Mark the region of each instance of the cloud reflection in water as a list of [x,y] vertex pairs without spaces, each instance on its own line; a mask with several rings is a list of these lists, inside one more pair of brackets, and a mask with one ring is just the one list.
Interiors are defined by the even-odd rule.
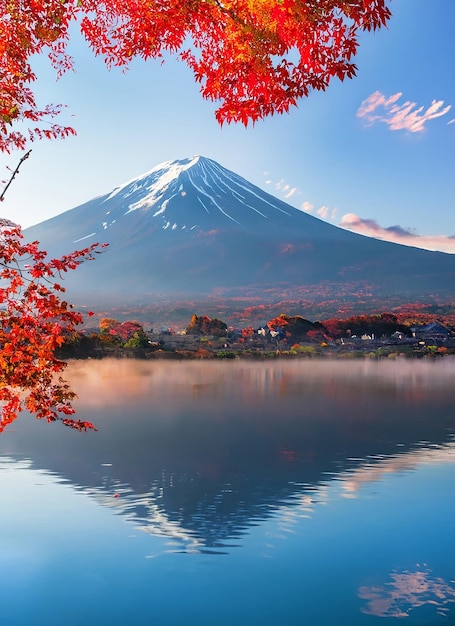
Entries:
[[367,602],[362,611],[367,614],[382,617],[391,617],[400,618],[409,617],[412,611],[426,605],[434,607],[437,614],[446,617],[449,612],[449,605],[455,602],[455,581],[447,582],[441,578],[434,576],[429,568],[416,566],[416,570],[410,571],[394,572],[390,573],[390,580],[383,585],[375,586],[364,586],[359,589],[359,597]]

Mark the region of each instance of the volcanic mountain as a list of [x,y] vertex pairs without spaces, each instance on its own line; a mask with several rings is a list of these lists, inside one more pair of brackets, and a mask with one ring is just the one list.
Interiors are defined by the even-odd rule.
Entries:
[[150,300],[158,296],[194,297],[220,293],[229,296],[241,289],[245,293],[250,289],[265,293],[279,287],[289,298],[298,286],[307,285],[368,283],[377,293],[423,296],[428,293],[454,293],[455,256],[384,242],[349,232],[328,224],[281,201],[210,159],[197,156],[165,163],[99,197],[26,230],[26,239],[38,239],[53,257],[96,242],[109,243],[109,247],[93,262],[85,263],[67,279],[66,285],[73,299],[84,298],[92,303],[113,297],[123,302],[132,297]]

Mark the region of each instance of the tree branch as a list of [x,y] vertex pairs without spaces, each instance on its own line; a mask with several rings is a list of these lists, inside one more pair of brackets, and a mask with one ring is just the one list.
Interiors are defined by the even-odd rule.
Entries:
[[18,173],[20,168],[22,164],[30,155],[32,150],[29,150],[20,160],[14,171],[13,171],[11,176],[9,180],[3,190],[0,196],[0,202],[3,201],[5,196],[6,192]]

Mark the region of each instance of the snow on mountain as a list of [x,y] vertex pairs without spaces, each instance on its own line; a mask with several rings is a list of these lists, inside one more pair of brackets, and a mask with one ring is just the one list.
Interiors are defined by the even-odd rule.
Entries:
[[68,286],[81,293],[112,294],[122,298],[134,293],[154,298],[157,293],[174,294],[208,294],[216,290],[254,287],[267,290],[278,284],[291,293],[294,285],[364,281],[389,293],[446,289],[454,283],[455,257],[402,246],[361,236],[330,225],[279,200],[212,160],[199,156],[162,163],[147,172],[84,204],[27,230],[26,235],[41,242],[54,257],[97,241],[110,243],[109,248],[96,261],[80,268],[67,281]]
[[102,218],[89,233],[84,234],[75,239],[74,243],[94,237],[118,223],[119,219],[134,212],[145,214],[151,219],[157,218],[157,225],[164,230],[192,230],[201,228],[220,219],[225,228],[229,222],[238,226],[246,225],[251,219],[268,220],[280,215],[289,216],[297,210],[270,196],[244,179],[209,159],[199,156],[186,159],[166,162],[158,165],[151,170],[117,187],[108,195],[100,197],[100,210],[104,204],[107,208]]

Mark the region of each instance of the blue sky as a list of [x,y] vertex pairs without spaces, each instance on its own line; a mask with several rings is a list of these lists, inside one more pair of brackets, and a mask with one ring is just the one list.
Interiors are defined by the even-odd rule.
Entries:
[[[393,241],[455,253],[455,50],[452,31],[455,20],[454,0],[391,0],[392,19],[387,30],[363,34],[357,59],[358,77],[346,82],[335,81],[325,93],[314,92],[286,115],[266,119],[249,128],[234,125],[219,127],[214,116],[215,105],[202,100],[189,68],[172,58],[164,63],[135,61],[126,74],[118,70],[107,71],[101,59],[95,59],[80,38],[74,38],[70,49],[77,69],[57,81],[44,56],[34,64],[39,77],[36,87],[40,103],[66,103],[65,120],[76,128],[78,136],[64,141],[37,142],[2,206],[2,215],[27,227],[74,207],[146,171],[161,162],[200,154],[212,158],[274,195],[333,224]],[[15,166],[20,154],[0,158],[1,175],[5,178],[5,165]]]

